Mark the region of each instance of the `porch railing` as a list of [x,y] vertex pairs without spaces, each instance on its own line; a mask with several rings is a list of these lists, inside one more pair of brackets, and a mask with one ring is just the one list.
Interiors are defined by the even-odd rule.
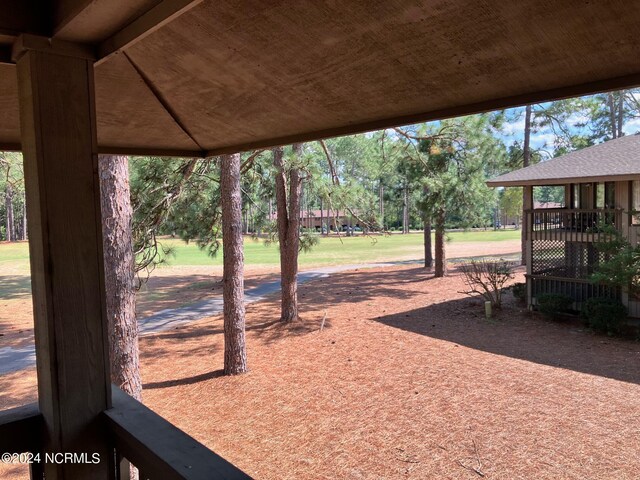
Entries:
[[619,289],[599,284],[595,284],[586,279],[557,277],[546,275],[527,275],[527,279],[531,284],[532,300],[534,300],[540,295],[549,293],[566,295],[574,300],[574,309],[579,310],[588,299],[594,297],[605,297],[619,300],[621,293]]
[[[119,459],[125,458],[138,468],[140,479],[182,480],[231,479],[243,480],[252,478],[239,469],[116,387],[112,385],[112,408],[103,413],[105,426],[105,439],[112,445],[114,456]],[[35,455],[41,450],[44,433],[44,420],[35,403],[25,406],[0,412],[0,452],[30,452]],[[31,467],[31,478],[42,478],[42,472],[39,464],[33,463]],[[115,473],[114,477],[124,480],[129,478],[128,471],[124,468]],[[123,466],[129,462],[118,462]]]
[[[30,452],[34,455],[40,451],[42,439],[44,434],[44,420],[38,408],[37,404],[34,403],[0,412],[0,453],[18,454],[26,452]],[[43,478],[43,471],[40,464],[36,463],[30,463],[30,469],[31,479]]]
[[585,234],[596,234],[601,237],[605,226],[612,226],[619,230],[622,224],[622,209],[535,209],[526,211],[529,222],[529,230],[533,235],[533,239],[543,240],[587,241]]

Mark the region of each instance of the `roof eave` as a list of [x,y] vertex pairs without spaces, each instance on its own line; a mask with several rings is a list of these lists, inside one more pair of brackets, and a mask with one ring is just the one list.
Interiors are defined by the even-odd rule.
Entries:
[[612,175],[602,176],[580,177],[568,177],[548,179],[514,180],[500,180],[499,177],[495,179],[486,182],[487,186],[492,187],[508,187],[562,185],[576,183],[603,182],[619,181],[640,180],[640,173],[638,174]]

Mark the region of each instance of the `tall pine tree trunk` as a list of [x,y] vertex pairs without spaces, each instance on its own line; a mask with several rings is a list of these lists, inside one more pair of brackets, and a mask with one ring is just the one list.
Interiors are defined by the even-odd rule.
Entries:
[[434,273],[435,277],[443,277],[447,271],[447,266],[445,246],[445,223],[446,213],[444,208],[439,208],[436,213],[435,224],[435,269]]
[[221,156],[221,197],[223,241],[223,291],[224,313],[224,374],[229,375],[241,374],[247,372],[245,333],[244,281],[243,274],[244,265],[242,223],[242,202],[240,180],[240,153]]
[[7,182],[5,192],[5,199],[6,233],[6,240],[10,242],[16,240],[14,230],[14,219],[13,196],[13,189],[11,183]]
[[[301,195],[301,185],[300,172],[296,167],[286,171],[283,160],[284,149],[280,147],[273,150],[274,156],[274,165],[277,171],[276,176],[276,193],[278,234],[280,247],[281,283],[281,321],[289,323],[297,320],[299,315],[298,310],[297,285],[299,241],[299,214]],[[293,144],[293,151],[299,157],[302,153],[302,144]]]
[[22,207],[22,241],[27,240],[27,225],[26,204],[26,192],[23,192]]
[[[531,131],[532,105],[527,105],[525,109],[525,128],[524,133],[523,156],[523,167],[528,167],[531,162],[531,146],[530,148]],[[528,226],[526,221],[527,216],[526,212],[523,212],[521,234],[521,265],[526,265],[526,260],[527,256],[526,254],[527,244],[526,239]],[[527,204],[526,193],[526,189],[523,189],[523,206]]]
[[[423,213],[424,243],[424,264],[425,268],[431,268],[433,265],[432,244],[431,235],[432,228],[430,215],[424,211]],[[429,194],[430,190],[428,185],[424,185],[423,189],[424,201],[427,202],[429,198]],[[425,206],[424,210],[428,210]]]
[[132,242],[132,209],[130,201],[130,193],[128,163],[128,156],[104,155],[99,158],[99,170],[101,197],[101,208],[103,219],[103,240],[105,275],[105,281],[110,351],[111,381],[135,399],[141,400],[142,386],[139,368],[138,327],[135,310],[135,263]]
[[380,179],[379,182],[379,212],[382,230],[385,230],[385,226],[384,217],[385,213],[384,204],[384,185],[382,179]]
[[432,244],[431,237],[431,232],[432,228],[430,219],[426,218],[424,220],[424,264],[425,268],[431,268],[433,265]]
[[405,182],[403,190],[403,199],[402,220],[403,234],[409,234],[409,216],[408,193],[408,187]]
[[623,129],[624,119],[625,108],[624,101],[624,96],[623,92],[619,92],[618,104],[617,111],[617,134],[618,138],[624,135]]
[[615,104],[614,94],[610,91],[607,95],[607,104],[609,111],[609,123],[610,121],[612,139],[616,139],[618,137],[616,109]]

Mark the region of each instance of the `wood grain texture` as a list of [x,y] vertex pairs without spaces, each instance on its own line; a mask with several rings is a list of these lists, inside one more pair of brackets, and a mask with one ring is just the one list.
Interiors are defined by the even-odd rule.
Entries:
[[[389,126],[388,122],[413,123],[432,113],[434,118],[488,108],[497,108],[499,99],[526,99],[522,96],[638,73],[639,69],[632,57],[640,42],[631,32],[633,16],[640,20],[640,6],[629,7],[628,2],[608,2],[606,8],[578,1],[469,2],[411,2],[399,0],[388,2],[242,2],[242,8],[232,1],[204,2],[126,51],[167,98],[177,99],[173,109],[186,120],[198,143],[214,152],[278,138],[289,144],[307,134],[315,138]],[[170,69],[161,60],[172,58]]]
[[[20,147],[20,126],[19,121],[18,92],[16,72],[14,65],[0,64],[0,112],[3,112],[0,116],[0,141],[8,147],[12,145]],[[12,150],[10,147],[6,150]]]
[[[229,0],[206,0],[184,13],[178,7],[192,5],[185,0],[170,0],[156,7],[155,0],[135,0],[126,9],[122,1],[95,0],[83,12],[85,29],[60,38],[86,42],[95,41],[98,31],[115,33],[139,17],[142,27],[131,27],[136,42],[118,42],[148,80],[148,86],[165,100],[201,149],[175,145],[175,149],[204,150],[213,155],[298,142],[456,116],[529,103],[640,85],[640,67],[637,61],[640,39],[635,33],[640,20],[640,3],[620,0],[600,2],[537,0],[464,2],[453,0],[356,0],[348,2]],[[161,122],[156,134],[140,125],[155,124],[155,95],[141,95],[135,78],[115,54],[97,68],[97,97],[107,99],[98,106],[99,145],[144,150],[169,149],[168,142],[180,142],[171,123]],[[0,143],[17,143],[15,117],[0,118]],[[145,16],[145,12],[172,6],[179,16]],[[150,18],[172,20],[154,30]]]
[[[96,79],[96,106],[101,118],[98,128],[98,140],[100,145],[134,148],[139,144],[154,145],[159,149],[186,150],[192,152],[202,152],[201,148],[195,144],[174,120],[151,90],[146,85],[144,80],[123,55],[117,55],[109,62],[95,67]],[[127,135],[122,134],[123,123],[127,125],[128,131]],[[131,102],[132,96],[139,100]],[[100,152],[104,153],[118,153],[116,152]]]
[[104,280],[93,86],[93,70],[88,60],[28,50],[18,61],[22,141],[24,154],[32,286],[34,308],[39,404],[46,426],[44,449],[49,452],[99,453],[102,460],[100,464],[45,464],[47,479],[65,478],[104,479],[112,466],[102,426],[98,423],[99,414],[111,404],[104,293]]
[[98,43],[107,38],[162,1],[160,0],[57,0],[52,14],[54,35],[57,38],[75,42],[88,43]]
[[140,477],[167,480],[213,480],[232,479],[243,480],[252,478],[161,417],[114,386],[113,390],[113,408],[103,413],[118,451],[140,470]]
[[101,42],[98,48],[100,58],[99,62],[104,61],[113,54],[133,45],[155,31],[188,11],[204,0],[164,0],[154,6],[105,40]]

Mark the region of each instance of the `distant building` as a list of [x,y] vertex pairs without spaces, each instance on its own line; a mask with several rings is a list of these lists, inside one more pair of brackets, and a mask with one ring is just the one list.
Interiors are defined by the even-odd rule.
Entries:
[[[350,213],[343,210],[332,210],[326,209],[318,210],[304,210],[300,212],[301,227],[318,231],[320,231],[323,227],[329,231],[336,231],[336,225],[340,231],[344,230],[350,225],[353,227],[361,227],[356,219]],[[277,212],[273,211],[270,216],[270,220],[277,220]],[[350,219],[351,223],[349,224]]]
[[[579,150],[557,158],[508,173],[486,183],[490,186],[499,187],[523,186],[525,190],[524,213],[526,217],[527,272],[526,277],[528,303],[535,306],[537,296],[543,293],[560,293],[572,296],[577,309],[590,297],[603,296],[620,299],[628,308],[631,317],[640,317],[640,298],[636,298],[623,291],[601,285],[595,285],[589,279],[595,268],[603,259],[595,247],[595,243],[603,239],[597,227],[603,223],[615,226],[632,244],[637,244],[640,237],[640,221],[629,212],[640,211],[640,135],[631,135]],[[565,203],[533,203],[533,186],[564,186]]]

